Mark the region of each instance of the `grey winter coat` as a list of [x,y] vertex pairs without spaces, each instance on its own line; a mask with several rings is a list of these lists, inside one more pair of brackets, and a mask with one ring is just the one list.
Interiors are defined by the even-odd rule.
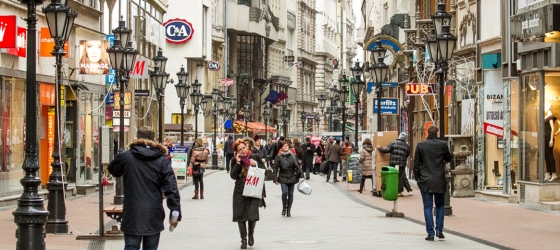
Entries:
[[[303,172],[297,161],[296,157],[291,153],[283,154],[281,153],[275,157],[273,168],[274,182],[277,182],[285,184],[294,184],[299,182],[299,179],[304,177]],[[282,161],[289,163],[287,169],[282,168]]]
[[[170,211],[177,211],[181,212],[180,200],[180,196],[177,185],[175,175],[171,166],[170,159],[166,156],[168,151],[165,146],[154,141],[142,139],[134,140],[130,145],[130,149],[118,154],[108,167],[108,171],[115,177],[123,177],[123,186],[125,198],[123,204],[123,208],[121,229],[125,234],[138,235],[151,235],[159,233],[164,230],[164,226],[165,212],[163,206],[163,200],[162,193],[167,197],[166,202]],[[182,216],[180,215],[178,219],[180,221]]]
[[407,165],[408,157],[410,154],[410,150],[409,146],[404,139],[395,139],[397,140],[391,142],[387,147],[380,147],[379,150],[382,153],[391,153],[390,158],[389,165],[394,166],[405,166]]
[[[235,183],[233,193],[233,222],[259,221],[259,207],[263,201],[263,200],[256,198],[247,197],[243,196],[243,192],[245,185],[245,177],[242,171],[243,167],[241,164],[237,164],[236,159],[232,159],[233,166],[230,172],[230,177],[235,180]],[[257,163],[261,163],[261,157],[257,154],[251,153],[250,159],[254,159]],[[263,186],[263,198],[266,197],[266,192]],[[264,166],[260,164],[256,164],[259,168],[264,169]]]
[[446,143],[434,136],[428,136],[427,140],[417,144],[414,156],[414,175],[418,186],[421,191],[431,193],[446,193],[445,165],[446,163],[452,161],[452,156]]

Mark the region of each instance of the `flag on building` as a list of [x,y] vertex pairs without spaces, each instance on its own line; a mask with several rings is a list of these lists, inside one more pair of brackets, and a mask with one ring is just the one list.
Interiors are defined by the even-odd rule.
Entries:
[[281,94],[273,90],[270,90],[269,94],[268,95],[265,99],[265,103],[267,101],[274,104],[275,102],[276,104],[276,100],[281,96]]
[[280,96],[275,100],[276,101],[272,103],[275,104],[289,97],[287,95],[285,92],[280,92]]

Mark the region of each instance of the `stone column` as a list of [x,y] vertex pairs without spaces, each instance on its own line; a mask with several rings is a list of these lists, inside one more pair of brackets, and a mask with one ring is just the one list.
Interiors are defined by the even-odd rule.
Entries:
[[453,155],[459,160],[460,164],[456,166],[455,170],[450,170],[454,178],[454,188],[453,197],[461,198],[462,197],[474,197],[474,185],[473,180],[475,171],[471,167],[466,164],[466,160],[467,156],[471,155],[472,151],[472,141],[473,135],[449,135],[446,137],[450,138],[454,146],[454,150]]

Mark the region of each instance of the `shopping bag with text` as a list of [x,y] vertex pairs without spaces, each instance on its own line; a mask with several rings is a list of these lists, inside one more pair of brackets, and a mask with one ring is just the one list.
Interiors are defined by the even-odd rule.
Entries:
[[260,168],[251,166],[248,171],[246,178],[244,187],[243,196],[261,199],[262,198],[262,194],[265,178],[265,170]]

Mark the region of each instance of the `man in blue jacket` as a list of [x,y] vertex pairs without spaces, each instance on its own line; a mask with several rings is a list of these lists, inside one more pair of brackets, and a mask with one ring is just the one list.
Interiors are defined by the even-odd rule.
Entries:
[[159,244],[160,232],[164,230],[164,224],[165,214],[162,193],[167,197],[167,205],[170,211],[176,211],[180,214],[175,222],[170,222],[171,226],[176,227],[181,218],[180,196],[175,177],[170,160],[167,156],[167,148],[163,145],[154,141],[155,134],[151,127],[145,126],[140,128],[137,134],[138,139],[132,142],[129,149],[118,154],[108,167],[108,171],[115,177],[123,177],[123,187],[125,197],[123,207],[121,231],[124,233],[125,249],[139,249],[142,243],[142,249],[157,249]]
[[428,235],[425,240],[434,241],[434,223],[432,210],[435,202],[436,221],[435,232],[435,236],[441,239],[446,237],[442,234],[444,223],[444,194],[449,191],[446,187],[446,181],[445,174],[446,164],[453,159],[446,142],[439,139],[438,136],[439,128],[433,125],[428,128],[428,135],[427,140],[417,144],[414,156],[414,175],[421,193],[423,202],[425,222]]

